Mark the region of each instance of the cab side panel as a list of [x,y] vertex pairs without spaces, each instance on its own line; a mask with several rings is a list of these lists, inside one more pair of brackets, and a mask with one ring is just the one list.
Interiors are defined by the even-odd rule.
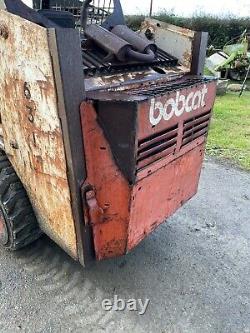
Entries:
[[76,235],[71,205],[71,199],[67,172],[67,168],[61,124],[58,114],[57,98],[52,63],[49,48],[47,30],[26,20],[1,10],[0,15],[0,26],[7,32],[0,37],[0,55],[1,59],[0,86],[1,93],[0,97],[1,117],[5,150],[10,160],[26,189],[33,206],[41,228],[46,233],[72,256],[77,259]]

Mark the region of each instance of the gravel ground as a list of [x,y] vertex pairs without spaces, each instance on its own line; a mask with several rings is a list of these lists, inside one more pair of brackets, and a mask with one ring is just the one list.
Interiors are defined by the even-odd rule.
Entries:
[[[76,263],[45,236],[32,246],[17,253],[10,253],[0,249],[0,332],[47,332],[114,332],[207,333],[250,333],[250,174],[210,160],[205,162],[199,194],[126,257],[94,264],[86,270]],[[121,312],[113,311],[105,312],[101,306],[103,298],[113,299],[114,295],[126,300],[132,298],[150,299],[150,303],[144,316],[127,310]]]

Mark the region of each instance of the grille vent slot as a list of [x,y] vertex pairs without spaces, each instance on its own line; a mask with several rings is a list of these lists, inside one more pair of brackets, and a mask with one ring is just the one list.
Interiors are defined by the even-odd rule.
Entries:
[[178,129],[178,124],[170,128],[161,132],[148,137],[139,141],[138,145],[137,160],[137,171],[159,159],[166,156],[174,153],[176,148],[177,143]]
[[185,146],[193,141],[198,138],[207,134],[210,121],[211,114],[211,110],[209,111],[204,113],[196,117],[194,117],[185,121],[184,124],[183,134],[182,143],[182,147]]
[[210,81],[210,79],[204,78],[193,78],[189,79],[186,79],[181,81],[175,82],[177,81],[161,84],[160,83],[156,84],[155,83],[150,85],[138,88],[128,90],[127,93],[135,95],[141,95],[150,97],[153,96],[161,96],[166,94],[167,93],[172,93],[173,91],[177,91],[183,89],[190,88],[198,85],[199,84],[206,83]]

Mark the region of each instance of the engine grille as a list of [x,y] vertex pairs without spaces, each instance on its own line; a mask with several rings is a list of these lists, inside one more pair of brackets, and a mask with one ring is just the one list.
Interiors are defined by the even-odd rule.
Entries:
[[184,122],[183,136],[182,141],[182,148],[196,139],[207,134],[210,121],[211,114],[211,110],[209,111],[204,113],[196,117],[191,118]]
[[134,71],[138,71],[147,69],[151,67],[159,67],[164,66],[173,67],[178,64],[178,60],[165,52],[158,49],[156,57],[154,61],[150,63],[146,63],[133,61],[123,63],[115,60],[107,60],[106,55],[102,49],[96,47],[92,49],[88,47],[87,49],[83,44],[82,52],[84,72],[86,77],[89,77],[103,75],[110,75],[128,72]]
[[137,161],[137,171],[146,166],[161,158],[174,153],[177,145],[178,128],[178,124],[170,128],[161,132],[143,139],[138,142]]
[[191,88],[191,87],[202,83],[206,83],[210,81],[211,81],[211,79],[205,78],[199,78],[195,77],[197,78],[184,79],[186,80],[172,82],[161,84],[153,84],[146,86],[145,84],[145,88],[132,89],[127,91],[127,93],[140,96],[141,95],[149,97],[154,96],[159,96],[164,95],[169,92],[171,92],[185,88]]
[[[212,113],[211,110],[197,116],[184,121],[183,126],[183,130],[179,123],[172,127],[148,137],[138,141],[137,160],[137,166],[136,170],[137,172],[153,163],[158,160],[166,157],[170,155],[174,155],[180,151],[185,147],[190,144],[198,138],[203,137],[207,135],[211,116]],[[178,140],[181,140],[181,145],[177,144]],[[177,139],[179,135],[180,139]]]

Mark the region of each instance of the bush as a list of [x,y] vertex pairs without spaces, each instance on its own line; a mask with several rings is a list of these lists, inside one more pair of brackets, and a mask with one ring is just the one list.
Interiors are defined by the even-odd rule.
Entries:
[[[162,13],[154,17],[154,18],[159,20],[165,22],[197,31],[205,31],[209,32],[209,45],[212,45],[216,48],[221,48],[227,43],[233,39],[241,35],[246,28],[250,32],[250,18],[238,18],[229,16],[220,18],[215,16],[207,15],[199,14],[201,15],[196,15],[190,18],[180,17],[173,14],[166,13]],[[138,30],[141,24],[145,17],[141,16],[127,16],[127,22],[130,27],[135,30]]]

